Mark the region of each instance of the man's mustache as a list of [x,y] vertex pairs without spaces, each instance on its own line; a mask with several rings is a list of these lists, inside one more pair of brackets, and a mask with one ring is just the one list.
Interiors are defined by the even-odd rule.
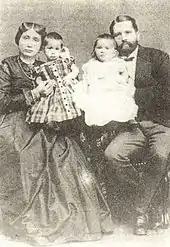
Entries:
[[126,45],[130,45],[128,46],[131,47],[133,46],[133,44],[127,41],[123,41],[121,45],[120,44],[121,49],[124,45],[128,44]]

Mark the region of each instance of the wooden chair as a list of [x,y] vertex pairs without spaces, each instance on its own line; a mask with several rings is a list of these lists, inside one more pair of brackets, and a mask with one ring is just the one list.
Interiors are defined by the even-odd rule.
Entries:
[[[104,156],[104,151],[109,143],[114,137],[115,133],[111,131],[110,132],[108,137],[108,133],[96,133],[92,130],[87,137],[85,133],[81,133],[81,141],[82,147],[91,167],[90,168],[94,173],[99,182],[101,188],[106,199],[108,200],[107,195],[106,175],[107,171],[107,161]],[[161,181],[157,191],[154,196],[150,205],[148,213],[149,229],[165,228],[164,229],[168,228],[169,223],[168,208],[169,185],[170,183],[170,173],[168,170],[165,175]],[[141,158],[139,158],[139,161],[134,163],[134,167],[138,173],[142,173],[143,169],[146,164],[145,162],[141,161]]]

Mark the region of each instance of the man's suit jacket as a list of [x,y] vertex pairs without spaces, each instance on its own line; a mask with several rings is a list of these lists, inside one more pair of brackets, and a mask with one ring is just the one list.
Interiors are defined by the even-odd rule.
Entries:
[[139,46],[137,58],[135,80],[135,85],[136,89],[135,94],[135,101],[139,108],[138,113],[138,121],[145,120],[150,120],[170,127],[170,68],[169,55],[162,51],[156,49]]

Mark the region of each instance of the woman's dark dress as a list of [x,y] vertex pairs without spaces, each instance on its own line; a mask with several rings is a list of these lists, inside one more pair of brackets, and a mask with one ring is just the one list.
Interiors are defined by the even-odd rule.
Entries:
[[[28,106],[32,100],[30,91],[33,87],[32,81],[25,74],[19,64],[18,56],[14,56],[6,59],[2,62],[0,69],[0,198],[1,220],[1,227],[4,232],[6,228],[9,235],[10,233],[9,226],[19,234],[21,229],[25,230],[26,235],[36,239],[37,236],[45,236],[51,241],[55,241],[56,239],[60,242],[95,240],[100,239],[103,233],[112,231],[112,223],[109,209],[92,175],[88,169],[88,164],[82,152],[77,144],[72,138],[67,135],[47,129],[28,125],[25,121],[25,117]],[[35,66],[40,62],[36,61]]]

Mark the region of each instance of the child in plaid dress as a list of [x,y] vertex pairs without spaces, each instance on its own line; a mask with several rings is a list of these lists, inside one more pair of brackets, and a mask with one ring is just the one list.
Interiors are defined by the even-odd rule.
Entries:
[[55,32],[51,32],[46,35],[44,42],[44,53],[47,58],[47,62],[35,68],[35,72],[37,76],[36,83],[38,84],[49,79],[54,81],[54,88],[53,93],[48,96],[40,95],[36,100],[35,104],[31,107],[27,113],[26,120],[29,123],[44,123],[48,124],[52,123],[59,122],[76,118],[82,114],[79,108],[77,108],[73,102],[72,97],[73,88],[78,82],[76,78],[78,75],[79,71],[75,64],[74,58],[70,56],[68,48],[63,46],[63,39],[59,34]]

